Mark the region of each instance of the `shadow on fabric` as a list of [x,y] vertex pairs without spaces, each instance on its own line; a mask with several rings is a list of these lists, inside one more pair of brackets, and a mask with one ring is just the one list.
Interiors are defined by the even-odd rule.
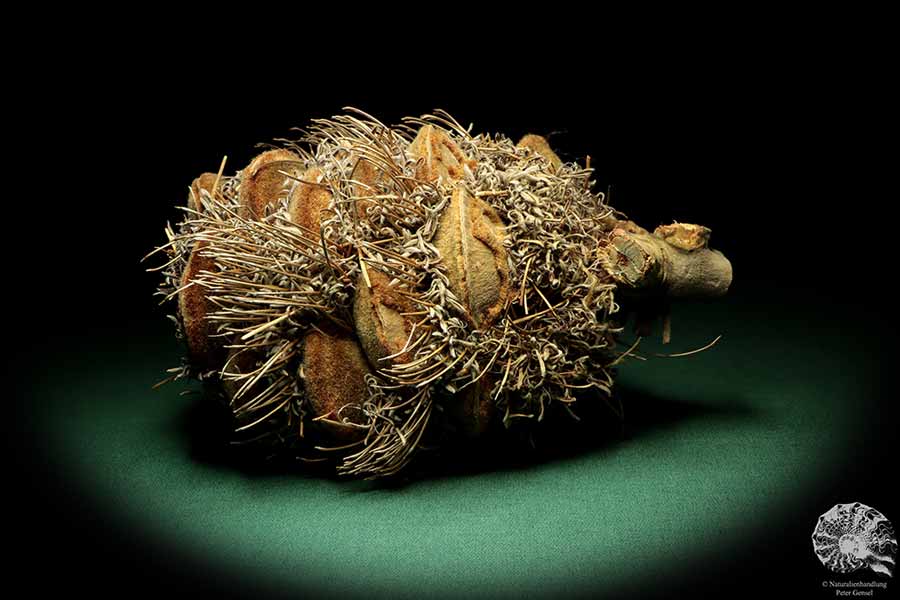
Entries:
[[[593,405],[581,400],[577,412],[581,420],[576,421],[561,411],[557,414],[549,412],[544,424],[527,435],[505,432],[487,440],[455,440],[432,450],[425,450],[398,476],[368,482],[364,489],[379,490],[404,487],[429,479],[470,476],[499,471],[525,470],[597,453],[611,453],[620,447],[680,426],[690,421],[757,420],[762,418],[758,410],[731,398],[714,403],[699,403],[676,397],[664,398],[632,385],[618,384],[615,394],[625,409],[621,420],[602,400]],[[230,444],[232,423],[229,412],[210,394],[200,394],[179,417],[180,433],[186,437],[192,460],[211,468],[236,470],[248,477],[274,477],[290,475],[350,481],[333,475],[333,464],[302,463],[295,458],[276,455],[269,450]]]

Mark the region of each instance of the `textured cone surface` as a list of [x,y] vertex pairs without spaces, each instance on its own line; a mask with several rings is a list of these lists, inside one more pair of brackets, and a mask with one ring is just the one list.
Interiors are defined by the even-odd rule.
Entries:
[[411,359],[405,352],[389,360],[381,360],[402,350],[407,342],[413,323],[410,317],[400,313],[414,311],[413,304],[410,300],[396,292],[389,284],[389,277],[380,271],[370,269],[368,272],[371,289],[361,277],[357,290],[354,306],[354,319],[357,333],[364,351],[370,362],[376,369],[390,366],[392,363],[407,362]]
[[502,244],[502,222],[494,210],[485,202],[472,196],[460,185],[454,191],[449,205],[441,217],[434,243],[441,254],[443,263],[446,267],[451,290],[468,310],[470,319],[478,327],[487,327],[499,316],[509,295],[509,274],[506,251]]
[[416,173],[417,178],[430,182],[436,182],[440,177],[444,184],[449,186],[463,178],[465,173],[464,166],[468,165],[470,169],[474,169],[476,163],[465,155],[456,143],[450,138],[446,132],[431,125],[425,125],[420,130],[410,146],[409,150],[412,157],[421,161]]
[[320,226],[323,219],[327,218],[327,213],[332,197],[331,192],[320,183],[321,171],[317,168],[312,168],[307,171],[291,192],[288,207],[289,218],[294,223],[307,230],[310,235],[317,241],[320,237]]
[[211,308],[210,303],[206,297],[206,289],[200,284],[187,285],[196,280],[200,271],[211,271],[215,264],[212,258],[201,256],[200,252],[208,245],[202,240],[195,244],[182,274],[178,302],[183,331],[186,339],[190,362],[202,368],[215,367],[221,350],[221,344],[209,335],[213,332],[207,316]]
[[191,185],[191,193],[188,194],[188,199],[187,206],[192,210],[200,212],[202,208],[200,203],[201,199],[200,192],[204,190],[212,196],[217,177],[216,173],[204,173],[194,179]]
[[242,172],[239,197],[240,205],[240,215],[245,218],[261,219],[264,215],[266,207],[277,202],[284,193],[286,189],[285,183],[288,178],[278,171],[284,171],[298,176],[300,172],[299,156],[289,151],[281,149],[265,151],[256,157],[251,162]]
[[547,159],[551,164],[554,170],[560,169],[562,162],[558,156],[551,148],[548,142],[544,137],[534,134],[527,134],[521,138],[517,144],[518,147],[528,148]]
[[[311,331],[305,336],[303,366],[307,398],[314,417],[323,417],[335,421],[345,418],[359,424],[363,423],[360,405],[369,397],[364,377],[371,371],[355,337],[329,328]],[[336,439],[344,441],[363,437],[361,430],[346,426],[320,421],[316,423],[318,429]],[[343,410],[339,416],[337,411],[347,404],[355,405]]]
[[[421,448],[430,448],[448,432],[471,438],[508,429],[533,433],[546,415],[563,418],[570,404],[599,394],[609,401],[616,368],[629,354],[620,343],[619,299],[627,309],[659,311],[658,298],[719,295],[731,280],[730,262],[707,247],[708,229],[682,224],[664,226],[651,233],[626,220],[592,189],[591,170],[562,162],[541,136],[527,136],[518,143],[501,134],[468,134],[445,112],[408,119],[396,129],[352,108],[344,115],[314,121],[300,141],[261,154],[234,177],[224,177],[212,203],[197,202],[217,183],[211,172],[192,181],[189,216],[176,228],[168,226],[160,293],[177,296],[179,324],[186,335],[191,364],[172,370],[174,379],[193,376],[216,387],[229,402],[242,437],[291,452],[326,448],[340,475],[382,477],[401,472]],[[227,351],[247,350],[226,364]],[[237,390],[257,377],[259,381],[242,393]]]

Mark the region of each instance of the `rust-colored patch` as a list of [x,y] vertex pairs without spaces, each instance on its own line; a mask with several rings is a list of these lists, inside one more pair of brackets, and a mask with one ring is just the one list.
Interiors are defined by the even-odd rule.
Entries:
[[240,217],[258,219],[264,217],[267,206],[274,205],[287,191],[286,181],[289,179],[278,171],[285,171],[299,176],[302,170],[299,156],[289,151],[282,149],[274,149],[262,153],[253,159],[250,163],[242,172],[239,194],[240,207],[239,211]]
[[311,237],[316,240],[320,239],[320,223],[330,215],[329,207],[332,199],[332,195],[328,188],[321,182],[322,171],[315,167],[310,169],[301,177],[302,181],[297,183],[290,195],[288,206],[289,220],[306,230]]
[[[365,422],[360,406],[369,397],[364,377],[371,371],[356,337],[329,327],[310,330],[304,340],[303,368],[307,398],[314,417],[323,417],[332,421],[339,421],[342,416],[359,425]],[[364,436],[362,430],[333,422],[313,421],[318,429],[336,440],[347,441],[359,439]]]
[[191,193],[188,194],[188,200],[187,205],[192,211],[201,212],[202,208],[200,204],[200,191],[204,190],[211,195],[213,194],[213,186],[215,185],[217,174],[207,172],[194,179],[191,185]]
[[[379,186],[387,180],[387,175],[370,161],[365,159],[360,158],[355,165],[351,177],[356,183],[351,186],[353,196],[356,197],[377,195]],[[366,218],[368,210],[374,205],[373,201],[365,199],[358,199],[356,202],[356,211],[360,218]]]
[[210,368],[216,366],[221,350],[221,342],[209,336],[214,333],[207,317],[212,305],[206,297],[206,290],[202,285],[196,284],[183,287],[196,280],[201,270],[211,271],[215,264],[212,258],[201,256],[200,252],[207,246],[206,242],[200,241],[195,244],[181,277],[180,285],[182,289],[178,295],[179,312],[181,316],[182,328],[186,338],[189,358],[192,363],[202,368]]
[[449,136],[445,131],[432,125],[425,125],[420,130],[410,146],[409,151],[412,157],[419,161],[416,175],[418,179],[433,183],[441,180],[447,187],[451,186],[464,177],[466,165],[473,171],[477,165],[475,161],[466,156],[456,143]]

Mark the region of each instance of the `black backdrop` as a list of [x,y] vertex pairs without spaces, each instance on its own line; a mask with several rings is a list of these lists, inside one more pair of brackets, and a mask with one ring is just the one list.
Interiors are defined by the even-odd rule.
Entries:
[[[733,45],[673,44],[640,59],[636,43],[607,60],[589,52],[535,52],[514,68],[512,57],[527,50],[515,44],[441,68],[441,56],[399,68],[383,69],[384,56],[334,51],[315,65],[308,51],[296,63],[282,59],[226,62],[213,54],[166,56],[159,47],[133,52],[117,41],[62,60],[58,74],[35,84],[33,101],[35,132],[23,150],[36,174],[26,181],[28,204],[8,202],[8,211],[33,211],[27,226],[8,220],[8,237],[26,286],[24,299],[7,291],[7,302],[29,317],[13,319],[13,333],[26,349],[18,357],[32,357],[39,348],[68,339],[75,327],[90,323],[88,336],[166,326],[151,294],[156,282],[138,260],[162,240],[164,221],[177,219],[190,180],[202,171],[215,171],[223,154],[229,155],[228,171],[243,167],[258,151],[253,145],[290,134],[289,128],[353,105],[389,122],[442,107],[477,131],[500,131],[514,138],[529,132],[547,135],[565,160],[592,157],[599,189],[611,189],[611,203],[647,228],[677,219],[711,226],[713,246],[728,255],[735,268],[734,295],[762,290],[776,298],[783,294],[806,296],[815,310],[834,310],[836,340],[862,330],[880,340],[869,355],[851,359],[884,363],[884,381],[878,382],[885,420],[873,424],[866,455],[879,469],[863,465],[839,485],[882,500],[879,509],[898,520],[896,496],[884,483],[884,457],[892,456],[896,417],[888,351],[897,329],[891,288],[895,190],[884,181],[894,167],[882,146],[886,137],[876,76],[824,41],[812,48],[787,42],[775,47],[746,37]],[[37,564],[54,564],[55,576],[32,581],[37,587],[71,591],[89,585],[100,595],[116,593],[124,580],[137,596],[195,590],[228,595],[198,574],[184,573],[136,545],[88,506],[59,507],[56,476],[28,459],[33,432],[24,410],[8,431],[14,476],[22,478],[13,495],[12,532],[18,563],[31,570]],[[767,547],[747,551],[757,559],[685,582],[685,590],[715,595],[718,588],[754,590],[760,571],[770,580],[790,573]],[[809,539],[805,521],[783,538]],[[34,256],[53,266],[51,276],[42,275]],[[27,399],[27,388],[12,386],[17,398]]]

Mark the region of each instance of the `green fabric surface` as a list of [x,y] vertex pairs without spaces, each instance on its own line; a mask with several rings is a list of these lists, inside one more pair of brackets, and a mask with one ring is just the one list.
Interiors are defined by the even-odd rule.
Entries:
[[[197,459],[183,421],[197,397],[179,395],[179,385],[149,389],[177,359],[180,350],[163,322],[158,335],[109,344],[66,359],[68,377],[42,381],[37,390],[51,458],[78,493],[92,498],[122,524],[123,535],[139,536],[222,575],[224,581],[243,581],[289,591],[295,585],[369,597],[543,595],[549,590],[612,589],[633,585],[650,574],[659,582],[734,545],[763,519],[788,509],[791,497],[814,485],[854,440],[847,433],[859,417],[848,400],[868,374],[864,365],[849,371],[829,345],[827,332],[792,319],[790,307],[759,314],[751,302],[728,301],[676,308],[672,344],[666,349],[651,341],[645,350],[673,352],[699,347],[722,332],[725,338],[712,350],[691,357],[631,362],[623,366],[619,382],[626,391],[626,437],[525,468],[491,470],[419,479],[405,486],[382,488],[365,482],[339,481],[289,473],[250,474],[238,468]],[[654,402],[642,412],[641,401]]]

